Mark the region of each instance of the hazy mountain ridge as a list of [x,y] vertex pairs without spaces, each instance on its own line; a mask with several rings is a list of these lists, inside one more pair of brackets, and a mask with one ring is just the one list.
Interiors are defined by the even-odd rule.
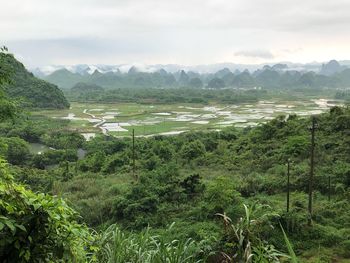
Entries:
[[329,73],[324,71],[324,67],[328,68],[334,66],[334,62],[339,64],[343,69],[350,66],[350,60],[345,60],[341,61],[331,60],[331,61],[322,63],[318,62],[313,62],[304,64],[302,63],[282,62],[278,63],[250,64],[223,63],[189,66],[174,64],[158,64],[150,65],[133,63],[135,64],[118,64],[114,65],[94,64],[61,65],[54,65],[39,67],[31,69],[34,75],[41,77],[47,76],[60,69],[66,69],[73,73],[77,73],[82,75],[87,74],[91,74],[96,70],[102,73],[113,72],[118,72],[127,73],[131,68],[135,68],[141,72],[147,72],[149,73],[158,71],[162,69],[168,72],[173,73],[183,70],[186,71],[191,71],[202,74],[210,74],[226,68],[230,70],[231,72],[248,70],[251,72],[261,69],[265,67],[270,67],[276,70],[285,70],[312,71],[326,75]]
[[70,89],[79,82],[95,84],[107,89],[122,88],[147,87],[170,88],[174,87],[211,88],[223,88],[227,87],[238,88],[254,88],[258,87],[267,88],[346,88],[350,86],[349,73],[348,67],[334,60],[318,66],[318,71],[309,69],[315,68],[315,65],[304,65],[301,70],[296,69],[297,64],[292,64],[282,63],[271,65],[265,65],[257,69],[253,70],[246,69],[242,70],[236,69],[234,71],[228,67],[224,67],[212,73],[199,73],[198,71],[182,69],[174,72],[168,71],[167,68],[158,68],[156,66],[142,67],[134,65],[129,68],[125,66],[121,67],[105,66],[98,68],[97,66],[79,65],[72,67],[59,69],[48,75],[42,75],[41,78],[57,85],[63,89]]

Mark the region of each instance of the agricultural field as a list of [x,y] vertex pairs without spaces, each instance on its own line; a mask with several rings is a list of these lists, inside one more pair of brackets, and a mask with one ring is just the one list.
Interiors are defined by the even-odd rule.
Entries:
[[233,105],[215,104],[211,105],[195,104],[158,104],[152,105],[148,104],[126,103],[105,104],[95,103],[72,103],[70,109],[60,110],[50,110],[38,111],[31,113],[34,115],[43,115],[54,118],[66,119],[70,120],[70,128],[75,129],[82,133],[87,140],[99,133],[107,134],[118,137],[126,136],[130,136],[134,128],[136,136],[173,135],[192,130],[219,130],[228,126],[233,126],[239,129],[258,125],[274,118],[279,115],[294,114],[305,116],[322,113],[335,104],[340,104],[340,101],[329,101],[325,99],[313,99],[302,101],[285,101],[279,100],[263,101],[253,104],[239,104]]

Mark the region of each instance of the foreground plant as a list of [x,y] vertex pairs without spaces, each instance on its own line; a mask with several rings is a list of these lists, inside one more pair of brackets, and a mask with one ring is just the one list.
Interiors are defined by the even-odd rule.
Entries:
[[226,236],[226,246],[230,248],[228,253],[223,252],[224,262],[242,262],[246,263],[257,262],[261,263],[268,262],[280,262],[280,258],[287,258],[288,256],[274,248],[274,246],[259,238],[258,230],[262,224],[267,224],[271,226],[269,219],[272,216],[277,216],[276,214],[270,213],[261,213],[263,209],[269,208],[267,206],[256,204],[249,206],[244,204],[245,216],[240,218],[236,224],[233,224],[231,219],[225,214],[216,214],[222,217],[224,221]]
[[162,237],[151,235],[149,228],[137,234],[127,234],[123,232],[115,225],[111,225],[108,229],[101,234],[100,241],[100,250],[96,255],[97,262],[112,263],[122,262],[145,263],[197,263],[204,262],[210,253],[206,253],[201,247],[202,243],[198,243],[191,239],[183,240],[185,241],[175,240],[167,243]]
[[13,179],[7,168],[7,163],[0,159],[0,262],[85,262],[87,251],[95,249],[91,245],[94,238],[87,227],[76,222],[77,215],[75,211],[67,206],[63,200],[43,194],[36,194],[22,186],[13,182]]
[[288,251],[288,252],[290,256],[290,262],[293,263],[297,263],[299,262],[297,257],[293,249],[292,245],[287,236],[287,235],[284,230],[281,224],[280,226],[283,233],[283,235]]

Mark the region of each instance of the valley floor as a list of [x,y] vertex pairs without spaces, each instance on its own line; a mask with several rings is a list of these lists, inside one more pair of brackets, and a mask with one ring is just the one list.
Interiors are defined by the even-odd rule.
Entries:
[[72,103],[70,109],[60,110],[51,110],[37,111],[32,114],[37,115],[42,115],[54,118],[66,119],[71,121],[69,126],[73,129],[77,129],[87,140],[99,133],[112,135],[118,137],[131,136],[133,128],[136,136],[173,135],[192,130],[220,130],[229,126],[233,126],[239,129],[249,127],[253,127],[259,124],[264,123],[280,115],[292,114],[296,114],[300,116],[306,116],[314,114],[319,114],[326,111],[332,106],[341,104],[341,101],[330,100],[322,99],[312,99],[301,101],[287,101],[279,99],[248,104],[248,103],[231,105],[217,104],[208,105],[198,104],[153,104],[119,103]]

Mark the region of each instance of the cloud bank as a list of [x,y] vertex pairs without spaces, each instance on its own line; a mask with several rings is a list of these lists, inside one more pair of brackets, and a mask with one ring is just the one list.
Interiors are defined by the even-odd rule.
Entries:
[[[0,4],[2,12],[0,18],[0,44],[5,44],[16,54],[21,55],[26,63],[32,65],[94,63],[118,64],[123,63],[171,63],[190,64],[213,63],[226,61],[242,63],[257,63],[263,60],[275,61],[286,60],[305,62],[313,60],[346,59],[350,58],[350,1],[346,0],[292,0],[200,0],[179,0],[175,1],[161,0],[62,0],[58,1],[36,0],[13,0],[9,1],[1,0]],[[283,52],[283,50],[298,50],[295,52]]]

